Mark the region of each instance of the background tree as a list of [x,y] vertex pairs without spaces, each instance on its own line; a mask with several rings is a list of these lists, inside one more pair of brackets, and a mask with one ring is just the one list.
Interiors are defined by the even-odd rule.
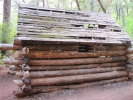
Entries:
[[81,10],[79,3],[79,2],[80,1],[76,0],[76,2],[78,10]]
[[[3,18],[2,31],[2,43],[8,43],[8,39],[10,28],[10,24],[11,10],[11,0],[4,0],[3,7]],[[5,55],[6,51],[1,51],[2,55]]]

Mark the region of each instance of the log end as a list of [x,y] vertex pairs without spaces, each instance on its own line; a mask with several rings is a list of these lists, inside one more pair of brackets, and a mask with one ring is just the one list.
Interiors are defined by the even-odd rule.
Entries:
[[20,89],[19,89],[15,91],[13,91],[13,93],[16,97],[21,98],[25,96],[33,95],[34,94],[39,92],[35,90],[31,90],[30,92],[24,92]]

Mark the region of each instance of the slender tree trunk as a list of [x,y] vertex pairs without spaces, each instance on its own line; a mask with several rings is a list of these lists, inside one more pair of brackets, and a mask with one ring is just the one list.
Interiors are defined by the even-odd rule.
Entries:
[[90,11],[93,12],[94,10],[94,0],[90,0]]
[[73,6],[73,1],[71,0],[71,9],[72,11],[73,7],[72,4]]
[[36,5],[39,6],[39,0],[36,0]]
[[115,7],[116,5],[116,20],[118,20],[119,16],[118,9],[118,5],[116,3]]
[[102,7],[103,12],[106,13],[106,10],[103,6],[103,5],[100,0],[97,1],[99,2],[101,9]]
[[60,8],[60,4],[59,6],[60,1],[58,0],[57,4],[57,8]]
[[[10,27],[10,23],[11,11],[11,0],[4,0],[3,7],[3,20],[2,33],[2,43],[8,43],[7,38]],[[6,51],[1,51],[1,54],[4,55],[5,55]]]
[[123,27],[124,29],[126,25],[125,22],[125,18],[124,9],[122,5],[121,7],[121,12],[123,25]]
[[47,4],[48,9],[49,7],[49,0],[46,0]]
[[78,10],[81,10],[80,7],[78,0],[76,0],[76,2]]
[[26,0],[22,0],[24,4],[26,4],[25,1]]
[[42,0],[43,3],[43,7],[45,7],[45,0]]

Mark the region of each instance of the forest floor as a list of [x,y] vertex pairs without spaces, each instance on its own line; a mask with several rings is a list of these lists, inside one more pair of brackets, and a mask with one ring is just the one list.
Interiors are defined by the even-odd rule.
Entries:
[[14,84],[12,80],[15,79],[14,76],[15,75],[11,75],[7,74],[8,69],[7,68],[4,68],[0,69],[0,100],[133,100],[133,82],[129,81],[110,84],[106,85],[98,86],[94,86],[82,88],[69,90],[62,90],[49,93],[36,94],[36,95],[26,97],[22,98],[16,98],[13,94],[13,90],[16,90],[18,87]]

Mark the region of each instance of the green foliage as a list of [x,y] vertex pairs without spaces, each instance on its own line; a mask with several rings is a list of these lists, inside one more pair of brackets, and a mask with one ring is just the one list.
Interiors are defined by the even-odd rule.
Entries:
[[4,23],[0,23],[0,43],[3,41],[5,41],[5,43],[13,43],[13,39],[16,34],[17,28],[16,29],[17,25],[17,17],[13,16],[13,20],[12,18],[10,25],[8,25]]
[[127,16],[125,20],[126,20],[126,30],[133,40],[133,17],[131,16]]
[[[126,31],[129,35],[131,38],[132,40],[133,38],[133,22],[132,15],[128,16],[125,16],[126,26]],[[121,19],[117,21],[119,22],[118,23],[122,26],[123,22],[122,24],[122,19]]]

